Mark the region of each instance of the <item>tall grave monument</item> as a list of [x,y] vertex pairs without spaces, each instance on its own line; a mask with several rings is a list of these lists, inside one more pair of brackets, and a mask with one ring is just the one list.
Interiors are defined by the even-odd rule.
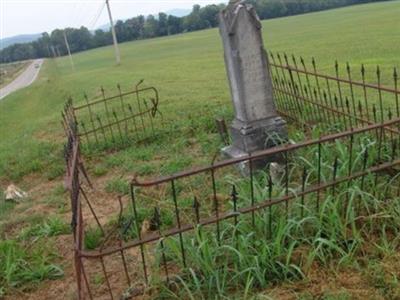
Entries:
[[[287,139],[286,123],[277,113],[274,101],[272,84],[266,52],[264,48],[261,29],[262,25],[253,6],[245,3],[245,1],[231,0],[226,9],[220,13],[220,32],[223,42],[226,70],[229,81],[235,117],[231,126],[232,145],[222,149],[223,153],[230,157],[237,157],[246,156],[250,153],[275,146],[281,141]],[[274,161],[278,159],[270,157],[265,162]],[[258,166],[263,162],[257,162]]]

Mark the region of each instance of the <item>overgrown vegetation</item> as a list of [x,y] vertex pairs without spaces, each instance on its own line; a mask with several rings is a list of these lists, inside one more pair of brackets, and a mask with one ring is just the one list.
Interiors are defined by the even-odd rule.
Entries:
[[[219,232],[215,225],[198,227],[194,233],[184,233],[182,245],[179,238],[164,238],[154,250],[151,245],[146,246],[147,263],[151,263],[151,285],[160,299],[214,299],[251,298],[257,293],[284,282],[293,282],[304,279],[313,268],[334,268],[335,273],[349,267],[362,271],[366,253],[371,257],[394,254],[400,245],[400,191],[399,186],[400,172],[390,176],[386,173],[368,174],[349,182],[339,183],[329,188],[291,200],[287,206],[283,203],[256,212],[253,217],[251,213],[237,216],[237,224],[234,218],[219,223]],[[396,141],[388,138],[383,142],[378,142],[375,130],[367,133],[357,135],[350,140],[346,138],[329,143],[302,148],[289,155],[288,178],[283,176],[272,184],[268,173],[258,172],[254,180],[255,203],[261,203],[270,199],[278,199],[288,193],[297,195],[306,187],[312,187],[320,180],[324,183],[355,173],[381,162],[391,161],[399,156],[394,147]],[[137,228],[142,230],[156,221],[153,207],[162,208],[159,223],[161,233],[177,225],[172,211],[171,192],[168,187],[155,199],[151,198],[152,191],[145,190],[136,194],[137,208],[137,220],[131,206],[126,209],[119,224],[110,223],[109,228],[118,228],[116,239],[130,240],[138,238]],[[191,224],[195,222],[193,195],[200,201],[200,214],[205,218],[214,215],[214,203],[208,198],[211,192],[204,176],[195,181],[176,182],[176,193],[182,224]],[[229,172],[216,181],[221,213],[251,206],[251,190],[248,178]],[[377,270],[372,277],[378,287],[385,283],[388,288],[378,288],[382,296],[396,295],[399,291],[396,284],[400,278],[400,274],[393,274],[388,280],[386,272]],[[88,249],[94,249],[102,243],[104,236],[89,229],[84,243]],[[291,132],[291,137],[300,142],[306,138],[302,132]],[[238,194],[237,204],[229,195],[233,184]],[[310,136],[320,136],[317,126]],[[169,271],[168,280],[164,276],[166,267]],[[321,160],[321,168],[316,162]]]
[[[254,225],[250,214],[239,216],[237,225],[232,221],[224,221],[220,223],[221,243],[217,239],[215,228],[198,227],[195,234],[186,234],[184,240],[187,268],[183,268],[183,273],[170,273],[170,281],[156,275],[163,274],[165,268],[162,253],[167,257],[168,265],[182,265],[182,254],[178,238],[164,240],[163,248],[158,247],[154,254],[158,257],[151,277],[157,289],[161,289],[160,299],[232,299],[233,295],[240,299],[252,297],[263,290],[282,282],[300,280],[314,268],[334,268],[338,273],[341,269],[350,268],[363,269],[362,265],[366,251],[371,257],[393,255],[400,244],[399,232],[400,228],[400,199],[395,193],[391,196],[387,194],[388,182],[382,182],[376,189],[377,193],[372,194],[361,189],[359,181],[354,181],[349,189],[346,183],[338,189],[336,195],[327,194],[321,203],[319,212],[315,209],[316,195],[308,196],[303,207],[299,198],[291,202],[289,213],[284,209],[284,204],[256,213]],[[388,274],[380,266],[371,274],[383,297],[393,299],[400,291],[397,284],[400,279],[399,272]],[[374,186],[374,175],[366,178],[366,186]],[[268,194],[267,187],[262,188],[255,193],[259,195]],[[250,205],[248,201],[243,206]]]
[[63,268],[59,264],[55,263],[59,258],[56,252],[53,241],[48,238],[71,233],[70,226],[56,216],[52,216],[47,219],[43,220],[43,217],[33,217],[31,221],[25,217],[25,221],[28,225],[24,227],[15,237],[9,235],[0,241],[0,297],[2,294],[8,294],[17,289],[21,291],[28,291],[34,289],[41,281],[49,279],[60,279],[64,274]]
[[22,240],[43,238],[44,237],[49,237],[72,233],[71,232],[70,225],[66,223],[62,220],[55,216],[53,216],[46,220],[41,223],[22,229],[19,234],[18,238]]
[[14,240],[6,240],[4,241],[0,241],[0,294],[9,292],[15,289],[28,290],[33,288],[40,282],[47,279],[56,279],[63,276],[63,271],[61,267],[53,263],[53,261],[57,256],[51,246],[44,242],[35,242],[28,245],[21,244]]

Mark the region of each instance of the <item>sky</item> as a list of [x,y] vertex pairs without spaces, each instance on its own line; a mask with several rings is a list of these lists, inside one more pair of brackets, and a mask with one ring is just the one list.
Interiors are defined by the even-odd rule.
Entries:
[[[105,6],[105,0],[0,0],[0,38],[8,37],[21,34],[29,34],[45,32],[50,32],[54,29],[58,28],[86,26],[91,30],[108,23],[108,17],[107,10]],[[109,0],[114,20],[130,18],[141,14],[146,15],[166,11],[173,9],[189,9],[195,4],[205,5],[215,3],[228,2],[225,0],[136,0]]]

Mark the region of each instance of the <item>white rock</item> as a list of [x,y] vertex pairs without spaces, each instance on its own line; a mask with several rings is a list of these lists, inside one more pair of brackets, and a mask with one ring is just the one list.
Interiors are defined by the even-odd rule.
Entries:
[[18,200],[24,198],[28,196],[28,194],[20,189],[16,186],[14,184],[10,184],[7,188],[5,192],[4,193],[6,202],[7,201],[13,201],[13,200],[18,202]]

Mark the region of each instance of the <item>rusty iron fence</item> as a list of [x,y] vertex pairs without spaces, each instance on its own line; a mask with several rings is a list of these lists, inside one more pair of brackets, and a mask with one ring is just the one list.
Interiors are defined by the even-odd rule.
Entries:
[[[359,126],[369,125],[400,117],[400,94],[397,69],[393,68],[391,77],[386,76],[388,86],[383,86],[381,67],[377,67],[375,72],[368,72],[363,64],[360,68],[359,72],[355,72],[348,63],[344,66],[340,66],[336,60],[333,69],[334,76],[322,74],[317,70],[317,63],[313,57],[311,64],[307,64],[303,58],[297,59],[294,55],[279,54],[270,54],[270,62],[275,99],[279,112],[287,118],[307,126],[324,125],[323,130],[343,130]],[[340,76],[340,70],[345,71],[345,76]],[[368,83],[366,79],[375,81],[375,84]],[[400,128],[390,128],[398,133]],[[359,81],[353,79],[359,77]]]
[[[130,186],[130,197],[109,201],[117,204],[109,216],[114,222],[101,221],[88,195],[91,185],[82,163],[79,148],[81,138],[72,104],[67,104],[63,117],[68,139],[65,154],[67,165],[66,183],[71,195],[72,221],[74,240],[75,264],[79,299],[106,299],[127,298],[142,294],[148,286],[152,276],[157,276],[169,282],[172,276],[192,265],[185,241],[198,229],[215,232],[216,239],[222,244],[227,242],[221,234],[222,228],[228,223],[237,224],[243,220],[254,225],[259,214],[267,217],[269,225],[265,233],[266,241],[273,236],[276,219],[274,208],[278,208],[288,217],[305,215],[311,211],[319,211],[323,202],[334,197],[341,200],[344,208],[348,204],[348,190],[356,184],[362,192],[373,194],[378,190],[385,190],[386,200],[400,196],[400,118],[397,110],[394,115],[387,94],[391,96],[395,109],[398,105],[397,79],[395,75],[395,88],[391,89],[378,85],[356,83],[351,80],[326,76],[289,65],[286,56],[284,65],[279,55],[271,64],[278,109],[295,121],[307,127],[323,126],[322,132],[333,127],[335,132],[330,132],[311,139],[306,137],[301,141],[250,154],[246,157],[213,162],[208,166],[181,172],[174,175],[145,181],[133,177]],[[253,168],[256,160],[277,155],[284,157],[284,165],[271,164],[263,172]],[[181,257],[173,262],[168,255],[169,240],[175,240]],[[368,97],[370,88],[377,91],[378,109]],[[238,171],[237,165],[245,165],[249,170],[249,177],[243,177]],[[99,242],[93,247],[88,247],[88,241],[95,233]],[[354,89],[355,84],[362,88],[363,96],[359,99]],[[331,96],[322,88],[321,79],[325,81]],[[220,132],[226,132],[226,126],[219,121]],[[299,87],[305,78],[306,84],[303,94]],[[341,95],[334,92],[333,83],[341,91]],[[314,93],[311,75],[315,81],[316,89]],[[362,210],[358,203],[350,203]],[[352,89],[354,94],[354,108],[351,93]],[[340,97],[345,100],[341,106]],[[364,104],[360,107],[358,99]],[[347,83],[348,91],[343,87]],[[388,106],[383,105],[388,100]]]
[[90,101],[88,96],[84,93],[84,103],[79,105],[73,103],[72,97],[67,101],[66,107],[62,113],[64,131],[68,131],[67,113],[66,109],[69,109],[69,113],[73,115],[77,128],[77,135],[80,139],[81,147],[88,150],[110,148],[123,145],[130,145],[133,141],[138,142],[155,135],[155,122],[162,122],[162,115],[159,109],[159,95],[158,90],[154,87],[141,87],[143,79],[136,84],[134,89],[124,93],[118,83],[117,88],[117,93],[107,96],[103,87],[100,88],[101,96]]

